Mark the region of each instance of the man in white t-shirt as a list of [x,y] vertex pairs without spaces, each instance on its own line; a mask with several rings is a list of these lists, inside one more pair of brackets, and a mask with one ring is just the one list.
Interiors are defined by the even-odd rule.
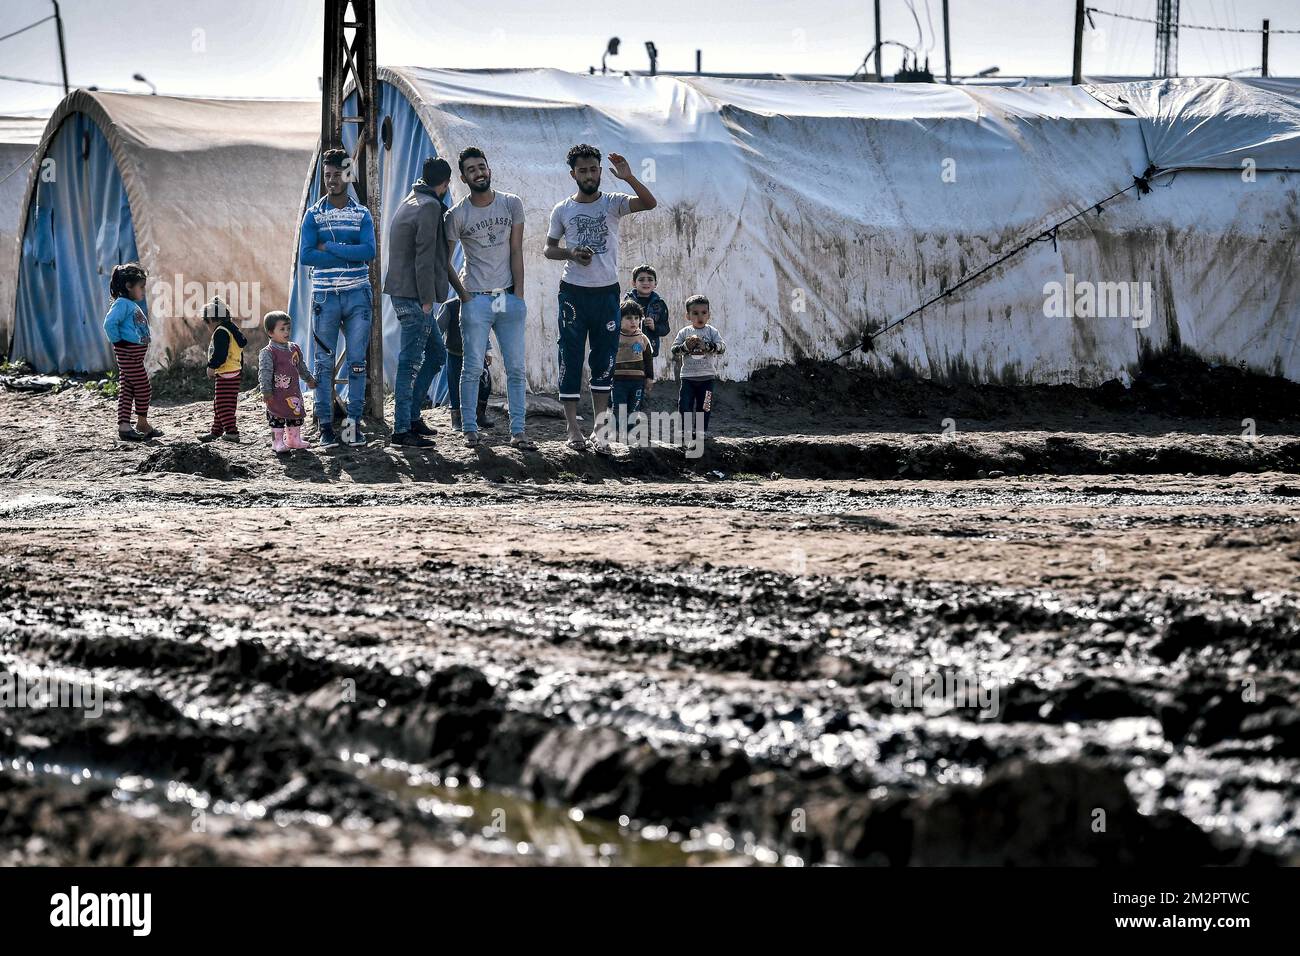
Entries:
[[529,451],[537,447],[525,434],[526,397],[524,271],[522,251],[524,208],[519,196],[492,189],[491,171],[484,152],[475,146],[462,149],[458,159],[462,181],[471,191],[444,214],[447,240],[451,248],[459,241],[465,257],[460,279],[469,297],[460,312],[463,361],[460,383],[462,428],[467,446],[478,446],[477,398],[490,332],[494,330],[505,369],[512,446]]
[[[597,436],[602,418],[608,410],[619,336],[621,294],[617,268],[619,227],[622,216],[655,208],[657,200],[631,172],[626,158],[613,152],[609,156],[612,175],[630,185],[636,195],[601,192],[601,152],[593,146],[581,143],[568,150],[567,161],[578,191],[555,206],[551,214],[545,256],[565,263],[559,291],[559,393],[566,415],[570,448],[586,448],[586,440],[577,421],[577,405],[580,395],[583,352],[589,347],[590,385]],[[596,452],[609,453],[607,442],[596,436]]]

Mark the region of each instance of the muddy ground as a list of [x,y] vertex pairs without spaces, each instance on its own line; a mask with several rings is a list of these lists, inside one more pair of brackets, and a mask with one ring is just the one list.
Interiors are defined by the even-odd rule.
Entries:
[[[202,402],[164,403],[155,417],[164,439],[136,447],[113,440],[113,403],[78,386],[58,392],[0,392],[0,672],[56,677],[102,698],[102,716],[71,707],[0,707],[0,862],[134,863],[1265,864],[1300,862],[1300,441],[1294,387],[1221,372],[1215,389],[1190,388],[1174,368],[1127,391],[1020,391],[877,383],[812,365],[772,371],[720,394],[717,437],[698,461],[673,448],[620,449],[612,461],[564,449],[557,419],[535,418],[541,451],[525,455],[504,446],[504,427],[488,449],[466,450],[447,431],[445,409],[426,414],[440,429],[437,448],[421,453],[384,447],[273,458],[251,394],[241,404],[244,445],[192,443],[211,412]],[[916,702],[898,692],[945,679],[972,693]]]

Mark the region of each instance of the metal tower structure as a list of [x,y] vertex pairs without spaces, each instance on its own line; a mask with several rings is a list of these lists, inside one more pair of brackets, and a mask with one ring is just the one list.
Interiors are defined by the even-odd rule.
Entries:
[[[379,186],[381,161],[374,0],[325,0],[322,88],[321,150],[344,147],[343,124],[357,124],[357,134],[349,175],[358,200],[369,209],[376,229],[376,254],[370,265],[370,276],[373,292],[373,312],[367,363],[366,414],[376,422],[382,422],[384,390],[382,334],[382,303],[380,270],[381,214],[382,195]],[[343,116],[344,92],[350,84],[356,92],[357,104],[356,116]]]
[[1156,46],[1154,72],[1154,77],[1168,77],[1177,75],[1177,55],[1179,20],[1179,0],[1157,0]]

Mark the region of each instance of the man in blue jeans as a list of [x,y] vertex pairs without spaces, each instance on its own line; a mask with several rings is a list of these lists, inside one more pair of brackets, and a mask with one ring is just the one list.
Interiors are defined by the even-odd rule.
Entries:
[[471,192],[448,211],[445,218],[448,244],[461,243],[464,253],[464,268],[460,278],[469,295],[460,312],[464,354],[460,386],[462,425],[466,446],[475,447],[479,444],[477,400],[490,331],[495,331],[506,375],[512,447],[533,451],[537,446],[525,435],[526,395],[525,358],[525,303],[519,296],[525,286],[522,247],[524,208],[519,196],[491,189],[491,171],[482,149],[470,146],[460,152],[458,160],[462,179]]
[[450,268],[450,256],[444,229],[442,197],[448,192],[451,168],[444,159],[429,157],[423,164],[422,175],[395,210],[388,236],[389,265],[384,281],[384,292],[391,297],[401,330],[399,352],[394,386],[395,398],[393,445],[412,447],[431,447],[430,430],[419,418],[420,382],[426,391],[434,375],[447,359],[442,336],[434,323],[434,308],[446,299],[449,279],[461,298],[468,298],[460,281]]
[[367,356],[374,299],[368,265],[376,253],[374,223],[368,210],[348,196],[346,171],[352,162],[342,149],[329,149],[322,155],[322,179],[326,194],[306,210],[300,233],[299,264],[312,267],[312,332],[315,346],[314,369],[317,380],[313,409],[320,428],[320,449],[335,447],[340,443],[332,424],[333,408],[334,354],[342,328],[349,371],[347,415],[343,431],[348,444],[361,447],[367,443],[360,424],[364,406]]

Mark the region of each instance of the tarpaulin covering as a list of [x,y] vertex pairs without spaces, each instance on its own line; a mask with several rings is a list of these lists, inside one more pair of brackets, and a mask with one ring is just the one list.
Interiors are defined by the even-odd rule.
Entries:
[[1088,87],[1088,91],[1108,106],[1138,115],[1149,159],[1158,170],[1199,169],[1222,169],[1240,172],[1246,160],[1259,169],[1300,171],[1300,106],[1294,99],[1260,88],[1224,79],[1215,80],[1174,78]]
[[0,352],[7,349],[12,326],[12,313],[17,270],[19,225],[22,218],[22,204],[29,173],[46,121],[44,117],[22,116],[0,116]]
[[[1019,245],[1077,212],[1085,215],[883,336],[866,360],[884,371],[906,369],[937,379],[1092,384],[1131,374],[1145,351],[1181,345],[1206,357],[1300,380],[1300,292],[1296,280],[1300,131],[1291,100],[1258,84],[1189,80],[1124,84],[1118,110],[1102,101],[1105,87],[996,88],[674,77],[586,76],[553,70],[451,71],[411,67],[380,69],[383,106],[399,129],[397,93],[418,115],[431,152],[453,158],[467,144],[486,150],[497,188],[521,195],[524,203],[529,385],[540,392],[556,388],[557,290],[561,265],[541,258],[550,208],[574,188],[563,156],[577,142],[624,154],[659,199],[659,208],[624,221],[619,276],[625,287],[636,264],[653,264],[677,326],[688,294],[706,293],[727,346],[723,377],[739,380],[768,362],[835,354]],[[412,180],[425,142],[407,127],[402,136],[405,168],[383,185],[388,210]],[[1054,289],[1073,291],[1092,284],[1111,310],[1052,312]],[[1095,204],[1128,186],[1154,162],[1182,171],[1155,179],[1149,195],[1131,189],[1098,211]],[[386,320],[386,351],[390,379],[396,348],[394,324]],[[1249,178],[1241,173],[1246,152],[1257,160]],[[1104,291],[1122,286],[1129,309]],[[603,189],[626,188],[606,171]],[[468,191],[453,175],[453,200]]]
[[206,340],[206,330],[198,316],[203,301],[217,293],[227,299],[241,324],[259,334],[262,313],[286,307],[302,184],[319,134],[319,103],[303,101],[195,99],[79,91],[70,93],[50,117],[38,156],[56,159],[50,174],[33,167],[26,194],[13,353],[42,371],[107,369],[113,362],[100,325],[109,302],[108,281],[113,265],[137,259],[150,276],[147,291],[153,339],[147,360],[152,367],[172,359],[196,360]]

